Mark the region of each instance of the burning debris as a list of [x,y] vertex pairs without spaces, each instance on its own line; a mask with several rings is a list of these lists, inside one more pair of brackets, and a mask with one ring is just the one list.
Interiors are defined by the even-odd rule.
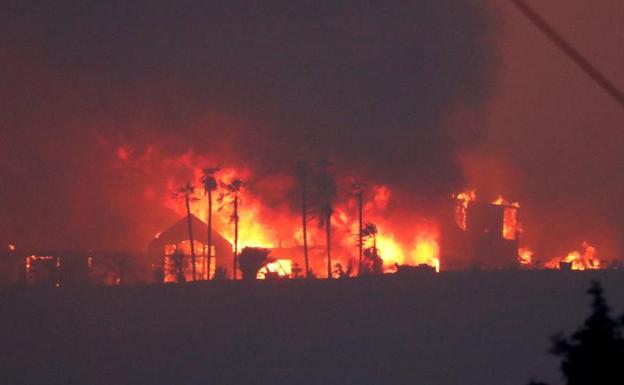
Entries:
[[404,271],[426,271],[485,269],[542,269],[583,270],[617,267],[598,258],[596,248],[584,241],[583,249],[541,262],[530,248],[520,242],[522,224],[519,218],[520,204],[498,196],[495,200],[480,201],[474,189],[453,195],[451,214],[437,219],[418,219],[414,222],[397,217],[391,212],[394,202],[393,190],[387,185],[354,183],[352,178],[337,178],[328,168],[306,169],[306,187],[299,197],[302,210],[296,210],[283,197],[303,183],[302,174],[296,178],[285,175],[266,182],[245,169],[195,166],[194,157],[188,156],[168,164],[190,171],[191,178],[179,188],[174,177],[166,184],[169,192],[161,203],[179,216],[178,221],[168,228],[157,233],[149,243],[147,253],[142,256],[91,252],[66,253],[24,252],[9,244],[4,254],[24,257],[24,283],[34,286],[57,286],[78,281],[112,285],[134,281],[128,278],[129,262],[139,258],[143,263],[133,267],[141,269],[141,281],[184,282],[222,278],[237,279],[250,257],[239,260],[241,250],[248,254],[255,249],[270,255],[252,270],[246,268],[244,276],[260,279],[313,277],[328,278],[344,278],[366,274],[380,274]]
[[[351,178],[335,178],[332,170],[325,165],[321,164],[315,167],[305,166],[305,173],[300,166],[296,175],[285,175],[270,179],[271,185],[244,169],[229,167],[215,168],[212,175],[218,183],[213,190],[218,197],[220,209],[210,210],[210,200],[196,192],[187,209],[185,202],[164,199],[164,205],[175,212],[182,218],[187,217],[189,211],[203,222],[207,222],[210,214],[214,229],[238,250],[247,247],[259,247],[280,251],[279,259],[304,267],[304,273],[309,270],[316,276],[335,277],[335,265],[346,266],[356,260],[351,274],[359,274],[366,271],[391,272],[396,270],[396,264],[415,265],[425,263],[439,270],[439,232],[434,222],[426,221],[411,227],[412,231],[387,217],[389,207],[392,203],[392,190],[386,185],[361,183],[356,191]],[[202,186],[202,167],[210,162],[204,161],[199,157],[188,156],[181,159],[177,166],[190,172],[190,186]],[[245,180],[245,188],[237,189],[235,197],[227,186],[238,180]],[[296,199],[288,201],[288,191],[301,191]],[[174,190],[177,184],[171,179],[167,188]],[[374,226],[374,233],[365,231],[365,225]],[[205,244],[205,231],[200,230],[199,236]],[[237,263],[233,261],[230,272]],[[296,211],[293,205],[302,207]],[[239,254],[233,249],[232,256]],[[372,269],[373,264],[381,267]]]
[[582,246],[583,250],[582,252],[576,251],[569,252],[565,257],[556,257],[547,262],[544,266],[551,269],[575,270],[599,269],[603,268],[603,264],[596,256],[596,248],[590,245],[587,241],[583,241]]

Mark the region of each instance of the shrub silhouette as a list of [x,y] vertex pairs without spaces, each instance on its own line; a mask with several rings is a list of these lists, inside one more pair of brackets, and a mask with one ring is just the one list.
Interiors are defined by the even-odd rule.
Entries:
[[239,255],[239,267],[242,273],[243,280],[251,280],[255,279],[259,270],[268,264],[276,260],[270,256],[270,250],[263,248],[249,247],[245,247]]
[[[624,384],[624,340],[622,336],[622,328],[624,328],[624,318],[616,319],[612,318],[601,285],[597,282],[593,282],[588,292],[592,297],[592,312],[581,327],[576,330],[570,337],[566,337],[562,332],[552,338],[553,345],[550,351],[554,355],[562,357],[561,371],[567,385],[607,385]],[[530,385],[547,385],[542,382],[531,381]]]

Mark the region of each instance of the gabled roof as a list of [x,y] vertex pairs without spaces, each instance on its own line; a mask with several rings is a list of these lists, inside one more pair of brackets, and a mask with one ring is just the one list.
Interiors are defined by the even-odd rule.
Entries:
[[[178,243],[189,240],[188,227],[188,217],[185,216],[170,227],[159,234],[150,241],[149,245],[149,249],[163,245],[170,244],[178,244]],[[194,239],[206,244],[206,240],[208,228],[207,224],[195,216],[191,214],[191,223]],[[232,249],[232,244],[212,228],[212,241],[216,248],[227,248]]]

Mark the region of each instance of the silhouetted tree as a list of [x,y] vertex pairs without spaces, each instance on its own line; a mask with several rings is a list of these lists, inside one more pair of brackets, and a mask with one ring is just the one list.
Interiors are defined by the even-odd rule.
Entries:
[[361,267],[362,273],[369,274],[379,274],[383,273],[383,260],[379,254],[379,250],[377,247],[377,238],[378,230],[375,224],[367,222],[363,229],[363,240],[372,240],[372,245],[364,251],[364,260]]
[[330,163],[326,161],[319,162],[319,171],[317,176],[316,185],[317,190],[315,206],[319,221],[319,227],[325,227],[326,233],[327,270],[327,278],[332,279],[331,250],[331,220],[334,210],[334,202],[337,192],[337,188],[335,180],[333,176],[329,171]]
[[212,250],[212,223],[213,201],[213,193],[217,188],[218,184],[214,174],[220,169],[217,167],[203,169],[202,183],[204,190],[204,192],[207,197],[208,202],[207,215],[207,262],[208,280],[210,277]]
[[292,278],[295,279],[299,279],[302,277],[301,274],[302,269],[301,268],[298,263],[294,263],[291,270]]
[[[624,384],[624,340],[622,336],[622,330],[624,326],[624,318],[617,320],[611,317],[609,308],[604,297],[601,285],[593,281],[588,292],[592,297],[592,312],[581,327],[568,338],[562,332],[552,338],[553,345],[550,351],[554,355],[562,357],[560,368],[567,385],[609,385]],[[545,383],[532,381],[530,385],[545,385]]]
[[195,187],[189,182],[181,187],[175,192],[173,194],[174,199],[183,200],[185,203],[187,213],[188,227],[189,238],[191,251],[192,269],[192,278],[194,282],[196,279],[196,256],[194,246],[194,241],[192,227],[192,221],[190,203],[191,201],[195,201],[198,199],[194,197],[194,193]]
[[377,243],[377,239],[378,229],[376,225],[370,222],[367,222],[364,226],[363,230],[362,231],[362,235],[364,240],[372,239],[373,242],[372,247],[376,248]]
[[[230,218],[234,225],[234,248],[233,255],[234,253],[233,268],[233,279],[237,280],[238,254],[238,239],[239,215],[240,193],[244,185],[243,181],[238,178],[234,178],[228,183],[220,182],[223,191],[220,194],[218,200],[221,204],[225,201],[231,205],[231,214]],[[222,209],[224,205],[219,208]]]
[[366,186],[366,184],[361,182],[355,182],[351,187],[351,195],[355,198],[357,202],[358,214],[358,232],[357,236],[358,256],[358,276],[362,270],[363,248],[363,242],[364,244],[363,235],[363,197]]
[[251,280],[255,279],[259,271],[268,264],[273,262],[276,260],[270,256],[270,250],[265,248],[249,247],[245,247],[241,252],[239,258],[239,265],[242,275],[243,280]]
[[346,270],[345,270],[340,262],[336,263],[334,267],[335,267],[334,273],[338,278],[345,279],[343,278],[348,278],[352,275],[353,269],[353,261],[354,260],[350,259],[347,266]]
[[181,249],[176,249],[170,257],[171,264],[172,270],[173,275],[175,276],[178,283],[186,283],[186,273],[188,270],[188,265],[186,257]]
[[307,194],[308,196],[307,187],[307,183],[309,171],[306,162],[299,162],[297,166],[297,176],[299,181],[301,192],[301,212],[302,224],[303,240],[303,244],[305,267],[305,277],[308,278],[309,274],[308,242],[307,237],[307,217],[308,213]]

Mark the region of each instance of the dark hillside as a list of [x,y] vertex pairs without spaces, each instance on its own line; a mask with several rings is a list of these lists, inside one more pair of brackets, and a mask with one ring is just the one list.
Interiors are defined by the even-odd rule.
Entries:
[[582,320],[588,308],[585,292],[591,279],[599,279],[604,285],[607,296],[616,311],[624,309],[624,274],[616,271],[576,272],[533,271],[529,272],[474,272],[333,281],[236,282],[122,287],[81,287],[40,290],[12,288],[0,292],[2,350],[0,358],[2,382],[8,384],[240,384],[254,383],[377,384],[387,383],[418,384],[523,384],[533,376],[557,380],[557,361],[546,354],[549,336],[561,329],[571,330]]

